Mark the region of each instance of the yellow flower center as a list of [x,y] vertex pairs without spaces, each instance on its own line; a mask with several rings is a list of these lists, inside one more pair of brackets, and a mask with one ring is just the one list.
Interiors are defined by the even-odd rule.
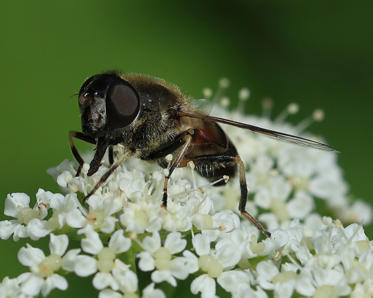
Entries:
[[337,297],[336,291],[334,286],[324,285],[320,287],[315,290],[313,297],[318,298],[332,298]]
[[54,272],[58,270],[61,266],[62,262],[62,260],[60,256],[55,254],[52,254],[48,256],[38,265],[37,270],[37,274],[41,277],[43,278],[48,277],[54,274]]
[[97,255],[98,260],[97,261],[97,267],[100,272],[107,273],[111,271],[113,267],[114,260],[116,256],[116,255],[113,249],[109,247],[104,247]]
[[59,224],[58,219],[59,213],[58,211],[54,211],[53,215],[48,220],[46,226],[49,230],[55,230],[59,228]]
[[160,247],[153,255],[155,261],[155,265],[157,269],[162,270],[167,270],[171,268],[171,257],[172,257],[171,253],[168,248],[162,247]]
[[148,223],[148,217],[147,213],[143,210],[136,210],[135,213],[135,219],[137,223],[138,223],[141,228],[146,228]]
[[261,242],[258,243],[254,241],[250,243],[250,248],[253,253],[258,254],[259,254],[264,251],[265,245]]
[[213,257],[209,255],[203,255],[199,257],[198,263],[200,268],[204,271],[212,278],[216,278],[220,276],[220,275],[223,271],[223,267],[218,260]]
[[286,207],[286,202],[282,200],[273,200],[271,203],[271,209],[275,215],[281,222],[284,221],[288,220],[290,217]]
[[28,207],[22,207],[18,209],[18,214],[17,216],[20,223],[24,224],[28,224],[28,222],[35,218],[39,218],[39,213],[38,211]]
[[123,296],[123,298],[139,298],[139,296],[135,293],[125,293]]
[[287,271],[279,273],[273,278],[272,282],[275,283],[284,283],[288,281],[297,279],[298,277],[296,273],[297,272],[290,271]]
[[94,229],[99,228],[103,225],[105,217],[105,214],[102,212],[97,211],[93,212],[90,212],[86,217],[87,221],[91,223]]

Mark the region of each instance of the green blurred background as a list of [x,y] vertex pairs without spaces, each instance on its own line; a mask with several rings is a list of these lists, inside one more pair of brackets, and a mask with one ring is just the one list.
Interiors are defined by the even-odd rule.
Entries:
[[[67,141],[67,131],[81,129],[75,94],[85,78],[95,73],[111,69],[155,75],[175,83],[193,97],[200,98],[202,87],[216,87],[218,79],[225,75],[232,81],[231,93],[233,97],[241,86],[248,86],[253,94],[246,111],[260,113],[260,101],[268,95],[275,100],[274,114],[278,114],[290,102],[298,102],[302,110],[290,120],[296,123],[308,116],[316,108],[323,108],[327,116],[324,121],[311,127],[312,132],[324,135],[329,143],[340,150],[339,160],[354,196],[372,202],[371,175],[373,164],[370,154],[373,148],[372,132],[373,66],[373,42],[372,1],[245,1],[241,0],[213,1],[121,1],[117,0],[101,1],[17,1],[3,0],[0,15],[1,45],[0,50],[1,118],[1,168],[0,181],[1,211],[6,194],[13,192],[26,192],[33,198],[39,187],[53,191],[59,191],[54,182],[46,173],[46,169],[58,165],[64,158],[72,158]],[[0,245],[0,279],[6,275],[14,276],[24,270],[16,259],[16,251],[24,242],[2,241]],[[81,295],[78,288],[75,283],[69,290],[70,295]],[[63,297],[67,294],[54,291],[50,297]],[[369,237],[373,238],[373,228],[369,227]],[[87,298],[95,292],[85,292]]]

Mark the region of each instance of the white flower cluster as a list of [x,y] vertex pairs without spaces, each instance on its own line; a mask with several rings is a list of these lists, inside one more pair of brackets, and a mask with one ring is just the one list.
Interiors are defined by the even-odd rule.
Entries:
[[[74,274],[81,277],[93,276],[93,285],[99,292],[100,298],[133,297],[166,297],[168,284],[177,290],[179,283],[189,283],[190,292],[205,297],[216,297],[218,292],[227,292],[234,297],[267,297],[273,293],[277,297],[290,297],[294,294],[319,297],[334,297],[338,296],[369,297],[373,295],[373,243],[365,236],[362,226],[355,223],[344,228],[340,221],[317,215],[315,207],[316,200],[323,200],[333,213],[344,222],[370,223],[372,215],[371,208],[361,201],[351,202],[348,198],[348,189],[337,164],[335,154],[277,142],[237,128],[225,127],[226,131],[238,149],[247,166],[246,176],[252,200],[247,203],[247,211],[267,225],[273,237],[263,240],[255,227],[237,215],[238,201],[240,195],[238,182],[233,179],[226,186],[216,187],[195,173],[193,163],[184,168],[176,170],[171,178],[168,191],[169,198],[167,211],[161,207],[164,173],[157,165],[133,159],[124,162],[110,177],[107,182],[83,205],[80,201],[93,187],[108,168],[105,162],[95,175],[87,177],[88,164],[84,165],[81,176],[75,178],[76,166],[75,162],[65,161],[56,168],[49,171],[66,194],[55,194],[39,189],[34,207],[30,207],[30,199],[26,194],[13,193],[5,199],[5,215],[14,218],[0,222],[0,237],[5,240],[12,236],[15,241],[27,237],[35,240],[50,236],[49,253],[47,257],[42,250],[28,245],[19,249],[18,260],[30,270],[15,278],[4,278],[0,286],[0,297],[24,297],[47,296],[52,289],[66,290],[68,286],[65,274]],[[295,127],[283,122],[287,114],[295,112],[297,107],[292,105],[274,121],[267,118],[252,117],[219,109],[213,113],[232,119],[294,134],[300,134],[306,123]],[[242,89],[239,96],[241,100],[246,100],[250,94],[249,89]],[[79,248],[70,248],[72,241],[79,241]],[[122,154],[119,145],[115,154]],[[145,286],[141,280],[150,280]]]

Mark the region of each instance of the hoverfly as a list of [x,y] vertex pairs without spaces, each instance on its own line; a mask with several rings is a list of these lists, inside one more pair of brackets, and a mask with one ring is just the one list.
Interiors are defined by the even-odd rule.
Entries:
[[[96,145],[96,150],[88,171],[88,176],[93,175],[100,167],[102,158],[107,150],[111,167],[101,178],[84,199],[86,201],[108,178],[117,167],[128,157],[133,157],[156,162],[162,167],[167,167],[168,163],[166,156],[172,153],[173,157],[170,164],[168,173],[165,177],[163,191],[162,206],[167,209],[167,188],[170,177],[176,167],[185,167],[189,161],[193,161],[196,171],[211,182],[226,176],[233,177],[238,170],[241,193],[239,208],[240,213],[260,230],[265,236],[270,237],[270,233],[253,217],[245,209],[248,194],[246,182],[244,165],[234,145],[218,123],[232,125],[266,135],[280,140],[323,150],[334,151],[334,149],[322,143],[292,135],[226,119],[211,116],[192,109],[188,98],[182,93],[178,87],[161,79],[138,74],[121,74],[114,72],[109,72],[94,75],[86,80],[79,91],[78,98],[81,116],[82,132],[69,131],[69,141],[72,152],[79,165],[76,176],[80,175],[84,162],[74,145],[73,137]],[[126,152],[114,163],[113,147],[117,144],[122,144]],[[225,184],[224,179],[215,185]]]

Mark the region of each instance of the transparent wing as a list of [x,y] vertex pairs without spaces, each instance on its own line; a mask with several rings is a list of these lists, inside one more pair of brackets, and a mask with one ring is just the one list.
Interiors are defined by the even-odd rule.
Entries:
[[326,151],[336,151],[335,149],[326,144],[315,141],[301,137],[281,132],[259,127],[257,126],[244,123],[222,118],[216,117],[211,116],[203,114],[193,113],[185,111],[177,111],[178,115],[193,118],[201,119],[207,121],[216,122],[234,126],[242,128],[247,129],[256,133],[264,134],[265,135],[278,140],[287,142],[299,145],[313,148]]
[[215,103],[208,99],[203,98],[195,100],[194,100],[188,103],[190,111],[196,111],[202,114],[206,114],[206,115],[210,114],[213,110],[214,106]]

